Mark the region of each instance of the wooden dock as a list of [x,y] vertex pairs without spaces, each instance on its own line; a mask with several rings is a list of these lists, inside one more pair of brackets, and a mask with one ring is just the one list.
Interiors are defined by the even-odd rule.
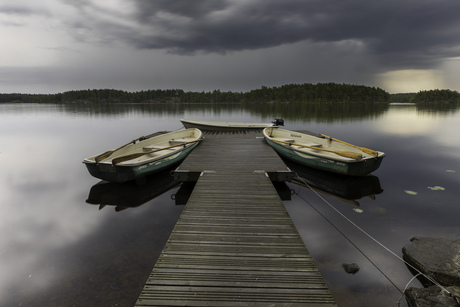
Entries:
[[292,174],[273,150],[260,137],[261,133],[207,134],[201,143],[178,168],[177,177],[188,180],[198,180],[195,187],[137,302],[137,306],[336,306],[328,288],[298,233],[272,183],[272,179],[289,179]]

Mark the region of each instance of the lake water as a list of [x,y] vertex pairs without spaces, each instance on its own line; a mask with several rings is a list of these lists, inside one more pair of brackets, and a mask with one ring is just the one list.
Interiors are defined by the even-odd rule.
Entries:
[[[8,104],[0,106],[0,306],[133,306],[183,207],[175,204],[174,197],[179,188],[168,182],[170,189],[154,199],[151,191],[134,186],[121,189],[98,185],[99,180],[90,176],[81,161],[85,157],[117,147],[140,136],[163,130],[176,130],[181,128],[180,118],[246,122],[269,122],[275,117],[284,117],[286,129],[295,130],[302,129],[326,134],[351,143],[385,152],[387,156],[372,179],[356,184],[351,180],[308,173],[310,186],[316,185],[323,191],[319,192],[291,183],[292,199],[284,203],[306,245],[316,262],[339,306],[396,306],[402,290],[413,276],[402,262],[339,215],[333,207],[398,256],[402,256],[401,249],[415,236],[459,238],[460,234],[460,204],[458,200],[460,180],[460,111],[447,109],[441,111],[421,110],[412,105],[392,105],[388,107],[339,106],[325,105],[312,107],[285,105],[241,106],[207,105],[41,105]],[[345,273],[342,263],[357,263],[361,269],[354,275]],[[150,183],[153,188],[158,185],[155,178]],[[410,286],[421,287],[416,279]],[[403,297],[401,306],[407,305]]]

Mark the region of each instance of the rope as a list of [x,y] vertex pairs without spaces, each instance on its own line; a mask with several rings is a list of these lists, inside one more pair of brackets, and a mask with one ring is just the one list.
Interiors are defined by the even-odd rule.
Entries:
[[422,274],[420,273],[417,274],[411,278],[409,282],[406,285],[404,289],[404,291],[401,296],[398,300],[397,302],[398,306],[400,306],[400,302],[402,298],[403,297],[405,292],[407,289],[407,288],[412,281],[417,277]]
[[369,258],[361,249],[336,226],[324,215],[304,198],[300,195],[296,194],[307,203],[319,214],[332,226],[351,244],[372,264],[395,288],[402,294],[404,294],[387,275]]
[[[296,173],[297,178],[301,181],[308,187],[323,201],[331,208],[343,218],[364,234],[369,238],[379,245],[388,252],[414,270],[418,273],[417,276],[421,275],[440,288],[451,296],[453,295],[444,287],[431,277],[426,275],[392,251],[360,227],[355,223],[348,218],[333,206],[326,200]],[[303,197],[298,194],[300,198],[301,198],[306,202],[335,228],[354,246],[388,279],[399,292],[404,293],[372,262],[357,246],[353,243],[334,225],[322,214],[307,201]]]

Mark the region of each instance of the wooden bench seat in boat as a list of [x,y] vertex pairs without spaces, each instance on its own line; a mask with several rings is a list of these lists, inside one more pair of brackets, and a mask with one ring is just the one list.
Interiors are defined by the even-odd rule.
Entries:
[[196,140],[192,138],[183,138],[181,139],[174,139],[169,141],[170,145],[176,145],[183,144]]
[[323,146],[321,144],[313,143],[303,143],[302,145],[308,146],[311,147],[317,147],[319,148]]
[[[280,141],[288,143],[295,143],[297,142],[293,139],[285,138],[275,138],[272,140],[276,141]],[[321,144],[313,143],[300,143],[298,144],[303,145],[311,147],[322,147],[322,145]]]
[[169,146],[150,145],[146,145],[148,146],[144,146],[143,149],[145,151],[149,151],[157,149],[163,149]]
[[284,138],[273,138],[274,141],[280,141],[289,143],[293,143],[295,142],[294,139]]

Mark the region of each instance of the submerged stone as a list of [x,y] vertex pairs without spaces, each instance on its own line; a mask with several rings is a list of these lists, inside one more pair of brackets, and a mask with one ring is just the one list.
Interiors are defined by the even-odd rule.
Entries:
[[359,270],[360,269],[358,265],[356,263],[346,264],[348,263],[343,263],[342,266],[347,273],[350,274],[356,274]]
[[407,261],[421,272],[429,276],[441,284],[447,286],[460,286],[460,239],[435,238],[425,237],[414,237],[402,250],[404,257]]
[[408,288],[405,292],[406,300],[409,306],[420,307],[431,307],[435,306],[452,307],[458,307],[458,296],[460,288],[456,287],[449,287],[445,288],[450,292],[450,294],[445,291],[437,286],[431,286],[431,287],[419,289],[420,288]]

